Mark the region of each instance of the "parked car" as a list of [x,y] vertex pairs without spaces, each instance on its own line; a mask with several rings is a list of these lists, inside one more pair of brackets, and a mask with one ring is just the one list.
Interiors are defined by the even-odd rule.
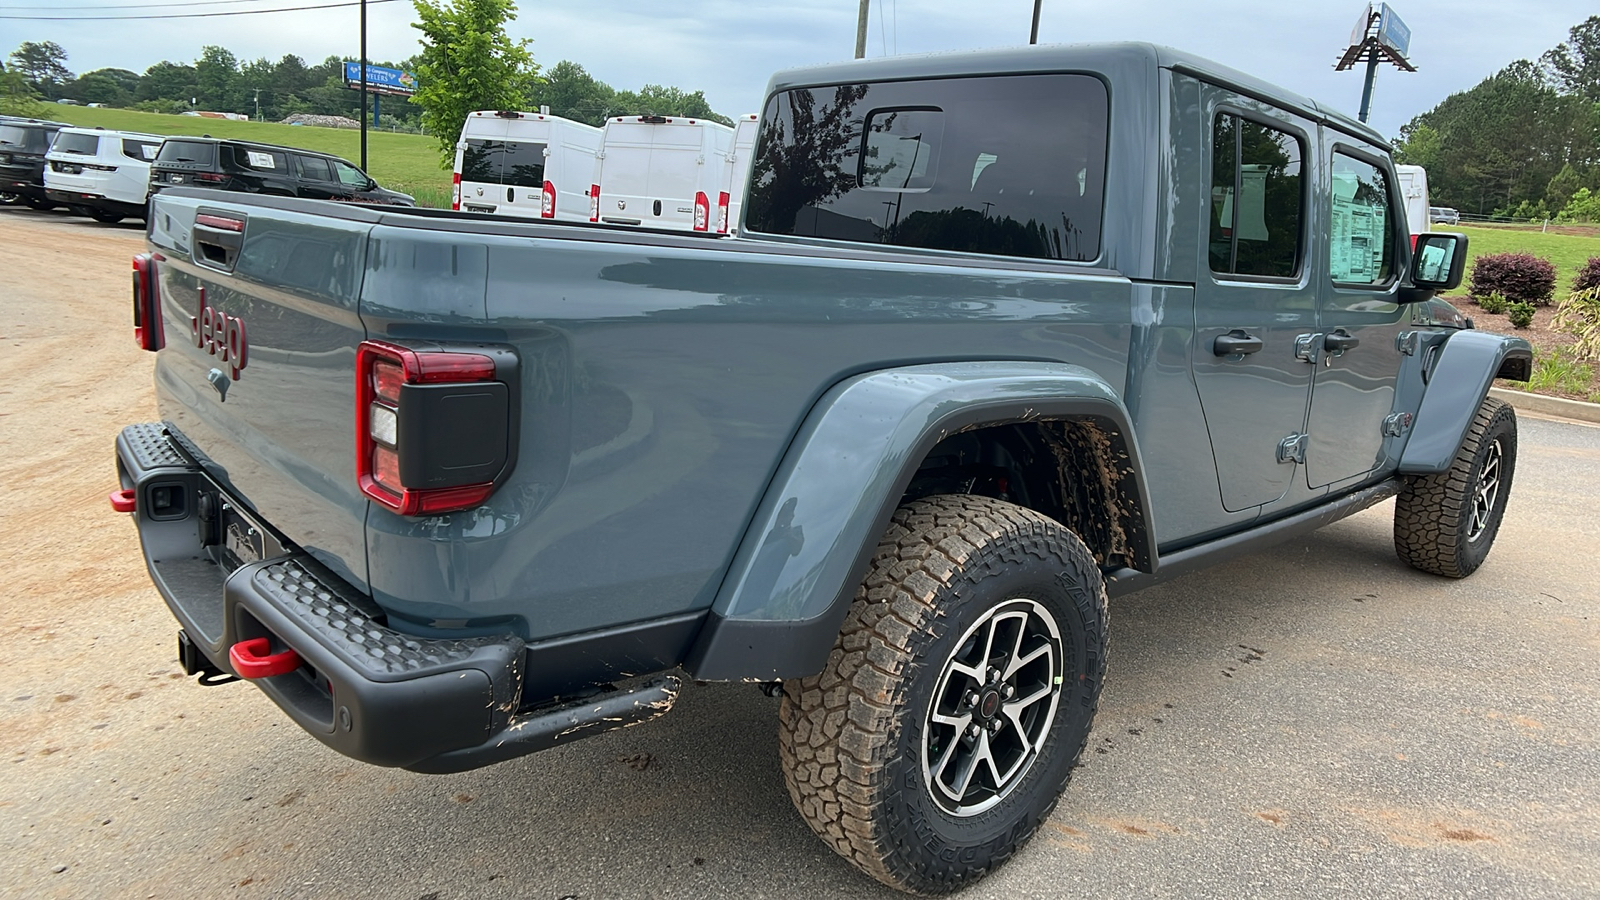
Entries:
[[57,131],[69,126],[65,123],[13,117],[0,117],[0,204],[10,205],[21,203],[38,210],[52,209],[56,204],[47,197],[44,181],[45,156]]
[[596,221],[594,193],[602,132],[599,128],[540,112],[478,111],[468,114],[457,144],[453,180],[453,208],[465,211],[568,221]]
[[103,223],[115,223],[126,217],[145,218],[150,179],[150,169],[163,140],[159,135],[70,127],[60,129],[46,157],[47,165],[44,175],[46,194],[50,200],[77,210]]
[[[149,574],[178,622],[182,667],[209,682],[248,679],[312,737],[360,761],[441,774],[488,765],[667,714],[686,678],[762,685],[777,694],[778,759],[801,818],[850,863],[892,887],[932,895],[961,889],[1013,857],[1047,820],[1084,750],[1107,671],[1108,598],[1272,546],[1390,499],[1399,560],[1429,575],[1464,578],[1486,563],[1501,525],[1517,462],[1517,416],[1487,392],[1496,376],[1527,381],[1533,353],[1526,339],[1476,331],[1434,295],[1460,284],[1468,238],[1442,231],[1407,238],[1389,142],[1373,128],[1248,75],[1168,48],[1112,43],[864,60],[778,73],[768,87],[739,236],[563,226],[442,211],[360,207],[176,188],[155,195],[146,252],[135,257],[134,332],[153,358],[160,421],[128,426],[117,439],[114,508],[133,514]],[[690,129],[655,126],[691,155],[704,146]],[[1351,561],[1347,580],[1403,577]],[[170,649],[118,645],[158,666]],[[186,747],[174,765],[204,767],[203,753]]]
[[726,234],[727,208],[730,202],[727,160],[732,148],[734,130],[726,125],[692,118],[646,115],[609,118],[603,129],[597,207],[601,223]]
[[1455,208],[1435,207],[1429,207],[1429,219],[1431,223],[1437,223],[1454,225],[1459,224],[1460,218],[1460,213]]
[[404,206],[414,206],[412,196],[382,188],[362,170],[342,158],[309,150],[237,140],[202,137],[168,137],[163,143],[150,169],[151,194],[176,186],[191,186],[256,194]]

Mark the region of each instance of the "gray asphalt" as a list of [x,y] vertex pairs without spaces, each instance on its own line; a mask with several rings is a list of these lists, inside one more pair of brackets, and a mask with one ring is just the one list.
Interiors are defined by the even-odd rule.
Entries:
[[[1452,582],[1412,572],[1394,559],[1388,503],[1299,541],[1112,602],[1112,668],[1088,753],[1048,826],[1016,860],[962,897],[1600,897],[1600,520],[1600,428],[1523,417],[1521,454],[1507,520],[1488,564],[1470,579]],[[659,721],[472,773],[430,777],[367,767],[341,758],[301,732],[248,684],[204,689],[182,679],[173,660],[174,624],[139,566],[131,524],[86,553],[85,565],[120,568],[122,588],[108,597],[73,597],[71,581],[9,597],[0,702],[0,892],[7,897],[676,898],[897,897],[859,874],[816,840],[789,805],[776,760],[776,703],[749,686],[691,686],[674,712]]]

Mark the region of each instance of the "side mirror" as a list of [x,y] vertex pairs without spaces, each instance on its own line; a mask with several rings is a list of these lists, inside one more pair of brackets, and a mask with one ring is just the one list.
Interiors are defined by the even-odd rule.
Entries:
[[1415,288],[1433,291],[1447,291],[1458,287],[1462,281],[1468,243],[1468,237],[1460,233],[1426,232],[1418,235],[1411,263],[1410,280]]

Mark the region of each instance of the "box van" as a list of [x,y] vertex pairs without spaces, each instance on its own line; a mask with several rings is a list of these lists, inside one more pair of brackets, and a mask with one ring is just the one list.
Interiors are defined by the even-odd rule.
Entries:
[[714,122],[688,118],[647,115],[610,118],[604,127],[599,172],[598,220],[608,224],[706,232],[715,229],[725,234],[729,201],[727,159],[733,145],[734,129]]
[[759,115],[747,114],[738,118],[735,123],[732,150],[727,158],[726,169],[728,176],[724,190],[729,196],[729,201],[721,206],[719,217],[719,231],[727,232],[738,229],[743,200],[748,187],[752,165]]
[[149,173],[164,138],[157,135],[90,128],[63,128],[57,134],[46,157],[44,183],[48,199],[80,211],[99,222],[114,223],[126,217],[144,218],[149,187]]
[[601,129],[542,112],[478,111],[468,114],[457,144],[453,180],[453,208],[457,210],[570,221],[595,221],[592,192],[597,181],[597,156],[601,142]]
[[1395,168],[1398,185],[1404,206],[1409,232],[1413,236],[1430,230],[1430,214],[1427,174],[1422,166],[1396,164]]

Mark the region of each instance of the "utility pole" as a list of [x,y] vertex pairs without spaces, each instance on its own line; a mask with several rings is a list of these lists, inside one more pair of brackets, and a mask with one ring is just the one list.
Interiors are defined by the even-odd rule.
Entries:
[[368,133],[367,110],[368,91],[367,70],[367,0],[360,0],[360,93],[361,101],[360,148],[361,168],[364,173],[368,168]]
[[1031,30],[1029,44],[1032,45],[1037,44],[1042,0],[1034,0]]
[[859,7],[858,20],[858,26],[854,59],[863,59],[865,55],[868,19],[871,0],[861,0]]
[[254,102],[257,121],[262,121],[262,118],[259,99],[260,88],[254,88]]

